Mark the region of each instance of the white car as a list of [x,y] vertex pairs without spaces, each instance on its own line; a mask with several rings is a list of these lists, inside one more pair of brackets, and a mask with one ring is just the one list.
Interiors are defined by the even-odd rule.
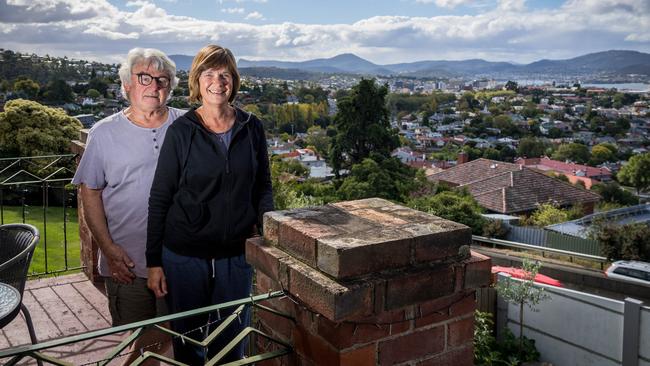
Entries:
[[616,261],[605,271],[605,275],[610,278],[643,285],[650,287],[650,263],[638,261]]

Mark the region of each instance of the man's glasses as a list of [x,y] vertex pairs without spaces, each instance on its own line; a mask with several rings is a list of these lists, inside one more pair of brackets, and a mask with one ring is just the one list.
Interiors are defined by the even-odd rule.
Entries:
[[145,73],[139,73],[135,75],[137,75],[139,83],[144,86],[150,86],[155,79],[158,85],[159,86],[163,88],[166,88],[170,86],[170,78],[163,76],[155,77],[149,74]]

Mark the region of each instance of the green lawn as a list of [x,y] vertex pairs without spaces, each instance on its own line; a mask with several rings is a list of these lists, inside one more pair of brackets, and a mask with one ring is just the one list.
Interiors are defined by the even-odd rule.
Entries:
[[[49,207],[46,212],[47,225],[44,229],[43,206],[26,206],[25,211],[25,223],[33,225],[38,228],[41,238],[35,252],[30,269],[30,273],[46,273],[45,258],[46,253],[45,246],[47,246],[47,273],[66,269],[65,255],[66,251],[64,239],[67,235],[67,268],[80,267],[80,250],[79,227],[76,208],[66,208],[66,228],[64,237],[64,216],[62,207]],[[3,223],[23,223],[22,206],[3,206]]]

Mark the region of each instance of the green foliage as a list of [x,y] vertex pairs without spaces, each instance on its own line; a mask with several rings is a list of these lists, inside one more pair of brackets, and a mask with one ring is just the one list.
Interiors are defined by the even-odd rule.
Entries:
[[296,187],[296,181],[307,176],[310,171],[296,160],[283,160],[278,156],[271,157],[271,176],[273,188],[273,195],[275,208],[279,210],[319,205],[323,204],[322,200],[300,192]]
[[299,88],[296,92],[296,96],[298,97],[300,102],[305,103],[312,103],[327,102],[328,92],[323,89],[319,86],[313,87],[306,87],[304,86]]
[[275,206],[276,210],[281,210],[299,208],[311,206],[318,206],[324,204],[323,200],[309,195],[304,194],[293,188],[291,184],[279,184],[274,186],[273,193]]
[[617,176],[619,181],[623,184],[626,184],[635,187],[638,193],[647,189],[650,188],[650,153],[646,153],[642,154],[636,155],[630,158],[627,164],[622,167]]
[[463,111],[472,111],[478,108],[479,106],[479,102],[475,97],[475,95],[471,92],[465,92],[460,98],[457,104],[457,106],[458,110]]
[[288,174],[297,177],[305,177],[309,174],[309,169],[304,166],[298,161],[293,159],[283,160],[278,156],[274,156],[271,160],[271,171],[272,177],[279,177],[284,174]]
[[483,312],[475,311],[474,343],[474,364],[482,366],[501,365],[510,365],[514,366],[519,365],[523,362],[530,362],[539,360],[540,355],[535,346],[535,341],[524,336],[523,343],[523,350],[520,355],[518,344],[518,340],[509,328],[504,329],[504,338],[502,342],[498,342],[493,334],[494,323],[490,313]]
[[601,202],[614,203],[618,204],[619,207],[635,205],[639,203],[639,198],[632,193],[622,188],[615,182],[611,182],[607,183],[599,183],[592,186],[592,190],[599,194],[602,198]]
[[519,356],[521,360],[528,361],[527,357],[535,357],[530,361],[535,361],[540,357],[536,350],[533,352],[527,352],[525,338],[523,334],[524,316],[524,305],[528,306],[532,311],[536,311],[535,306],[550,297],[544,291],[544,287],[535,286],[534,280],[541,267],[541,263],[527,258],[523,258],[522,268],[525,274],[523,279],[519,280],[515,280],[509,277],[504,280],[497,281],[495,288],[500,296],[506,301],[519,306],[519,342],[518,346]]
[[410,192],[416,188],[415,169],[403,164],[396,158],[385,158],[374,155],[369,158],[365,159],[359,164],[353,165],[351,172],[343,181],[337,192],[339,199],[344,200],[350,200],[374,197],[378,197],[403,202],[407,198]]
[[319,126],[312,126],[307,130],[308,135],[305,139],[306,144],[314,148],[318,154],[326,158],[329,150],[331,139],[327,134],[326,131]]
[[563,222],[570,220],[570,216],[568,211],[560,208],[551,203],[542,204],[527,218],[522,219],[522,224],[527,225],[542,227]]
[[[94,77],[88,83],[88,88],[97,90],[102,96],[106,96],[106,93],[108,89],[108,85],[111,81],[112,80],[102,78],[98,78]],[[179,96],[184,95],[180,93],[176,94],[176,93],[173,95]]]
[[616,149],[613,145],[609,144],[599,144],[594,146],[591,150],[591,157],[589,161],[589,165],[595,166],[601,164],[605,162],[613,162],[617,160]]
[[58,79],[49,82],[43,92],[43,97],[48,101],[61,103],[64,102],[72,102],[74,99],[72,88],[64,80]]
[[90,88],[92,89],[88,89],[87,93],[86,91],[86,96],[90,98],[96,99],[100,97],[101,95],[101,94],[98,90],[94,89]]
[[305,132],[314,124],[317,119],[327,117],[328,107],[325,101],[320,103],[306,104],[305,103],[293,104],[271,104],[266,107],[266,113],[264,118],[270,121],[278,132],[284,132],[294,134],[297,132]]
[[636,224],[620,225],[604,222],[606,223],[597,223],[592,233],[592,237],[597,240],[601,244],[602,255],[612,261],[619,260],[633,260],[650,261],[650,227],[644,224]]
[[486,90],[476,93],[476,99],[487,101],[491,100],[494,97],[512,97],[516,96],[516,92],[509,90]]
[[474,325],[474,335],[473,339],[474,353],[474,365],[491,365],[498,364],[502,356],[496,349],[497,347],[497,341],[493,334],[494,323],[491,314],[486,312],[481,312],[476,310],[474,314],[475,318]]
[[585,145],[577,143],[561,144],[552,156],[553,159],[563,161],[569,160],[579,164],[583,164],[587,163],[590,158],[589,148]]
[[470,227],[475,235],[482,234],[482,230],[485,220],[481,215],[483,209],[469,193],[465,191],[448,190],[441,186],[438,186],[436,195],[427,195],[413,198],[407,202],[408,206],[415,209],[433,214],[449,220],[461,223]]
[[518,305],[527,305],[531,310],[535,310],[535,306],[548,298],[542,287],[535,287],[534,280],[541,267],[541,262],[535,261],[529,258],[523,258],[522,268],[525,274],[524,278],[520,281],[516,281],[509,278],[504,281],[498,281],[495,287],[500,296],[508,302]]
[[521,139],[519,144],[517,148],[517,154],[519,157],[534,158],[543,156],[548,146],[548,144],[541,140],[533,137],[526,137]]
[[482,235],[490,238],[505,239],[509,232],[509,228],[500,220],[487,220],[483,227]]
[[515,93],[518,89],[518,83],[514,81],[510,81],[510,79],[505,85],[504,89],[505,88],[507,90],[515,91]]
[[337,104],[338,110],[334,120],[338,135],[333,139],[330,155],[331,164],[335,173],[338,177],[340,169],[350,169],[353,165],[361,163],[373,153],[385,157],[389,157],[391,152],[399,146],[399,140],[395,131],[390,129],[387,109],[385,103],[385,98],[387,94],[387,86],[377,86],[374,80],[362,79],[352,90],[349,96],[339,100]]
[[78,138],[78,134],[82,126],[78,120],[69,116],[61,109],[47,107],[33,101],[18,99],[5,103],[4,112],[0,112],[0,156],[33,156],[53,154],[64,154],[69,152],[69,145],[71,140]]
[[389,94],[387,98],[387,104],[389,109],[394,112],[400,112],[402,111],[410,113],[418,111],[422,111],[431,114],[435,113],[440,105],[453,102],[455,101],[455,95],[451,93],[436,92],[430,95],[393,94]]
[[40,85],[36,82],[30,79],[24,79],[14,82],[13,90],[21,97],[29,99],[35,99],[40,89]]

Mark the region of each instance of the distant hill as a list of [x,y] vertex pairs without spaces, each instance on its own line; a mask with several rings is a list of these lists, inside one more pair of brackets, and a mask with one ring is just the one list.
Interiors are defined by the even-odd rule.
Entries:
[[240,74],[243,75],[262,78],[272,78],[288,80],[315,80],[324,73],[295,69],[286,69],[274,67],[239,67],[238,69]]
[[194,57],[193,56],[181,55],[170,55],[169,58],[171,59],[175,62],[177,69],[182,70],[189,71]]
[[348,53],[335,56],[331,58],[323,58],[299,62],[275,61],[254,61],[245,59],[241,59],[237,62],[239,67],[271,67],[293,69],[297,69],[314,72],[333,73],[367,74],[376,75],[386,75],[391,74],[391,71],[359,57],[353,54]]
[[554,73],[583,73],[606,72],[621,72],[626,73],[628,68],[633,71],[636,67],[641,71],[650,67],[650,54],[635,51],[615,50],[607,51],[589,54],[566,60],[541,60],[527,65],[523,65],[522,69],[529,72]]
[[[474,59],[454,61],[437,60],[381,65],[375,64],[360,57],[349,53],[339,55],[329,58],[323,58],[297,62],[266,60],[257,61],[245,59],[238,60],[238,67],[253,70],[260,75],[279,75],[279,70],[291,70],[292,75],[299,71],[310,73],[331,73],[389,76],[396,75],[415,77],[442,77],[465,76],[547,74],[554,75],[581,75],[606,74],[617,75],[638,74],[650,76],[650,54],[634,51],[618,50],[602,51],[564,60],[550,60],[544,59],[528,64],[515,64],[507,62],[492,62],[479,59]],[[192,57],[172,54],[171,58],[176,62],[178,69],[188,70],[191,65]]]

